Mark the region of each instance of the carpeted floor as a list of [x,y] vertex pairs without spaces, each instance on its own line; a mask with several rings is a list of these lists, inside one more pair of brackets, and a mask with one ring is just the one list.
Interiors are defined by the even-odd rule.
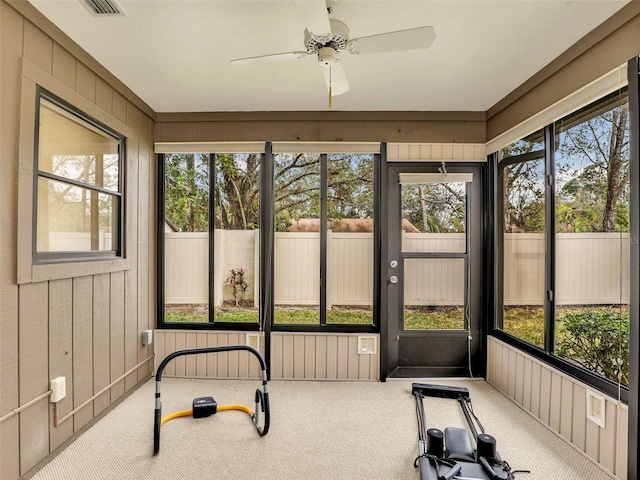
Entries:
[[[160,455],[153,457],[153,421],[155,382],[149,381],[106,416],[31,478],[36,480],[111,479],[377,479],[419,479],[419,472],[412,466],[418,451],[417,423],[410,381],[389,381],[385,383],[274,381],[269,383],[272,416],[269,435],[259,437],[249,417],[240,411],[223,411],[205,419],[179,418],[166,423],[161,430]],[[515,469],[526,469],[532,472],[516,474],[518,480],[578,479],[583,480],[611,479],[609,475],[543,426],[482,380],[420,381],[424,382],[465,386],[469,388],[475,411],[488,433],[496,437],[499,454]],[[193,397],[213,396],[218,404],[241,403],[254,409],[254,392],[261,382],[244,380],[192,380],[165,378],[162,382],[163,415],[179,410],[190,409]],[[428,427],[467,426],[456,400],[425,398],[425,409]]]

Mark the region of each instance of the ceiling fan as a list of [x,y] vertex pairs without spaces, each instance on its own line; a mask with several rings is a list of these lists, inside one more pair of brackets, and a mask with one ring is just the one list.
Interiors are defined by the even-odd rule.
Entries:
[[357,55],[426,49],[430,47],[436,36],[433,27],[425,26],[409,29],[389,32],[357,38],[349,39],[349,28],[345,23],[330,16],[340,0],[302,0],[295,3],[307,26],[304,32],[304,51],[297,51],[256,56],[231,60],[232,65],[243,66],[269,62],[292,60],[315,56],[322,70],[329,93],[329,108],[331,108],[332,97],[347,92],[350,87],[338,56],[342,52]]

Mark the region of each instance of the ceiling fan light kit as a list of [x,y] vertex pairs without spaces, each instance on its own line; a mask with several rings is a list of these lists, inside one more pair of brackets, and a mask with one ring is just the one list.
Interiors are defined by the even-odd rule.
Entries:
[[304,34],[304,51],[298,51],[263,55],[232,60],[232,65],[245,66],[268,62],[287,60],[296,60],[312,56],[316,56],[325,78],[325,82],[329,93],[329,108],[333,107],[331,97],[346,93],[350,87],[341,63],[337,57],[342,51],[354,55],[428,49],[435,39],[435,32],[432,26],[425,26],[350,39],[348,26],[344,22],[329,17],[339,0],[309,0],[304,2],[297,2],[296,6],[307,24]]

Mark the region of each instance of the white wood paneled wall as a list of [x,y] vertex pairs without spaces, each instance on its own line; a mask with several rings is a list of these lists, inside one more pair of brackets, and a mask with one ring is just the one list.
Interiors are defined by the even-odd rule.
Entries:
[[618,400],[596,392],[606,398],[606,408],[605,429],[587,418],[587,391],[591,389],[584,384],[515,348],[489,335],[488,340],[488,358],[487,381],[540,421],[618,478],[627,479],[628,407]]

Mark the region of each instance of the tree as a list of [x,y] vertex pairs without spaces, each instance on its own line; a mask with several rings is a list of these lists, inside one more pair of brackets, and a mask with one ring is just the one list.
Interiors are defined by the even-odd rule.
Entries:
[[167,156],[165,160],[165,217],[167,221],[176,231],[187,232],[208,232],[209,156],[204,154],[173,154]]
[[610,232],[628,230],[628,219],[629,183],[628,107],[628,103],[623,103],[596,115],[592,115],[576,125],[560,131],[556,155],[558,159],[556,168],[560,179],[558,195],[559,210],[562,214],[559,223],[572,225],[575,231],[592,232]]
[[250,230],[258,228],[260,212],[259,196],[260,192],[260,156],[255,154],[224,154],[216,156],[215,167],[216,171],[214,188],[215,210],[215,227],[227,230]]
[[[260,211],[260,154],[221,154],[214,156],[213,169],[214,227],[222,229],[255,229],[259,227]],[[208,231],[209,175],[209,154],[175,154],[167,156],[165,161],[166,215],[167,220],[177,231]],[[294,220],[302,218],[320,218],[320,156],[316,154],[277,154],[274,172],[275,192],[275,231],[287,231]],[[327,173],[328,178],[327,197],[328,219],[373,218],[373,160],[371,155],[344,154],[328,156]]]
[[406,184],[402,186],[402,216],[422,232],[427,233],[449,233],[464,232],[466,227],[466,185],[462,183],[441,183],[439,184]]

